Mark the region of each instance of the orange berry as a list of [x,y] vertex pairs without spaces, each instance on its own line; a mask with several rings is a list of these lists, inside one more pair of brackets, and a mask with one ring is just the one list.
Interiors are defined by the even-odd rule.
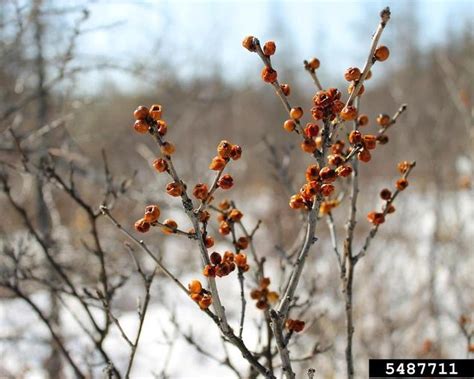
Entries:
[[277,71],[271,68],[266,66],[267,67],[264,67],[261,73],[262,80],[268,83],[272,83],[276,81],[277,79]]
[[388,215],[389,214],[394,213],[396,209],[395,208],[392,204],[390,204],[387,210]]
[[411,166],[411,163],[407,161],[401,161],[403,162],[399,162],[397,166],[399,171],[401,174],[405,174]]
[[157,158],[152,162],[152,166],[159,172],[163,172],[167,171],[168,167],[168,166],[167,162],[163,159],[161,158]]
[[358,160],[362,161],[363,162],[369,162],[371,159],[371,155],[368,149],[362,149],[357,155]]
[[189,291],[193,294],[197,294],[201,293],[202,289],[202,285],[200,281],[198,280],[192,280],[188,285],[188,287]]
[[283,127],[286,131],[291,132],[295,130],[296,126],[296,122],[294,120],[290,119],[289,119],[284,122]]
[[319,175],[319,176],[323,182],[324,183],[331,183],[335,181],[337,177],[337,175],[335,171],[329,167],[324,167],[320,170]]
[[150,205],[145,208],[144,219],[147,222],[152,223],[158,220],[158,219],[160,215],[160,210],[158,206],[156,205]]
[[264,310],[268,308],[268,305],[266,301],[264,300],[258,300],[256,304],[256,307],[261,310]]
[[210,218],[210,213],[208,211],[204,210],[205,211],[201,211],[198,213],[198,217],[199,221],[203,223],[208,221]]
[[217,183],[218,187],[219,187],[225,190],[230,189],[233,185],[233,179],[231,175],[227,174],[225,174],[219,179]]
[[266,277],[265,277],[261,279],[260,284],[260,288],[264,289],[268,288],[271,282],[270,278]]
[[345,177],[349,176],[352,172],[353,171],[351,167],[349,166],[344,166],[344,165],[336,168],[336,174],[341,177]]
[[300,320],[295,320],[293,327],[293,330],[298,333],[304,330],[305,322]]
[[196,199],[203,200],[207,198],[209,193],[208,191],[208,187],[207,185],[202,183],[197,183],[199,184],[196,184],[193,190],[193,195]]
[[341,110],[340,115],[343,120],[348,121],[356,119],[357,115],[357,108],[351,105],[345,107]]
[[255,37],[251,36],[248,36],[243,39],[242,44],[243,47],[252,52],[256,51],[256,44]]
[[305,133],[308,138],[316,137],[318,135],[319,131],[319,127],[317,124],[313,123],[307,123],[305,129],[304,128]]
[[166,187],[166,191],[170,196],[177,197],[181,196],[183,193],[183,187],[180,183],[174,182],[170,182]]
[[145,233],[149,231],[150,227],[150,223],[143,219],[144,218],[137,220],[134,225],[135,230],[141,233]]
[[359,68],[355,67],[350,67],[345,71],[344,78],[348,81],[357,81],[359,80],[361,76],[361,72]]
[[233,160],[237,160],[241,158],[242,152],[242,148],[238,145],[233,145],[230,154],[230,158]]
[[158,104],[155,104],[151,106],[149,112],[150,117],[155,121],[157,121],[161,119],[162,115],[162,106]]
[[330,154],[332,155],[328,155],[327,160],[328,158],[328,163],[335,166],[338,166],[344,163],[344,158],[339,154]]
[[281,84],[280,86],[281,90],[285,96],[289,96],[290,95],[291,89],[289,85],[287,84]]
[[207,277],[214,277],[216,276],[216,272],[215,267],[210,265],[206,265],[203,270],[203,275]]
[[295,120],[299,120],[303,115],[303,109],[300,107],[292,107],[290,111],[290,117]]
[[229,234],[231,230],[230,225],[225,221],[221,221],[219,225],[219,233],[223,235],[227,235]]
[[383,214],[384,213],[370,212],[367,216],[367,220],[370,222],[374,225],[379,225],[385,222],[385,218]]
[[291,197],[289,203],[290,207],[293,209],[300,209],[305,207],[305,206],[304,200],[301,194],[296,194],[292,196]]
[[319,178],[319,167],[317,164],[313,164],[313,165],[308,166],[305,173],[306,180],[309,182],[309,181],[316,180]]
[[363,143],[365,148],[369,150],[372,150],[376,148],[376,140],[377,142],[376,136],[372,135],[366,135],[364,136],[363,137]]
[[349,135],[349,142],[354,145],[360,143],[362,140],[362,136],[361,132],[357,130],[353,130]]
[[321,187],[321,191],[322,195],[326,197],[330,195],[335,189],[335,187],[331,184],[323,184]]
[[163,120],[158,120],[157,123],[157,130],[160,136],[165,136],[167,132],[167,123]]
[[318,69],[320,66],[320,61],[316,58],[312,58],[307,64],[310,70],[314,71]]
[[399,191],[403,191],[408,185],[408,180],[403,178],[397,179],[396,186]]
[[249,245],[249,240],[245,237],[241,237],[237,240],[236,244],[236,248],[238,248],[240,250],[246,250]]
[[166,219],[165,221],[164,219],[163,225],[161,229],[164,234],[171,234],[175,233],[178,225],[177,224],[174,220],[170,219]]
[[228,200],[224,200],[219,203],[219,209],[224,210],[225,210],[229,209],[231,205],[229,201]]
[[276,45],[274,41],[268,41],[264,44],[263,49],[263,51],[265,55],[270,56],[274,54],[276,50]]
[[135,131],[141,134],[144,134],[148,132],[148,124],[145,120],[141,119],[135,121],[134,126],[133,126]]
[[339,140],[337,140],[331,147],[331,152],[334,154],[342,154],[345,144],[343,141]]
[[379,114],[376,119],[376,121],[380,126],[385,127],[389,125],[391,121],[391,117],[389,115],[385,114]]
[[199,302],[199,305],[202,310],[208,309],[209,307],[212,303],[212,298],[210,294],[205,294]]
[[215,242],[213,237],[211,236],[206,236],[204,240],[204,243],[205,247],[209,249],[210,248],[214,246]]
[[376,60],[381,61],[381,62],[386,60],[387,59],[388,59],[390,52],[387,46],[379,46],[375,51],[374,56]]
[[247,258],[246,254],[242,253],[237,253],[234,258],[235,262],[238,267],[242,267],[246,265],[247,263]]
[[165,155],[172,155],[175,151],[175,146],[172,144],[168,142],[164,142],[160,149],[161,149],[161,152]]
[[357,121],[358,125],[361,126],[366,126],[368,124],[369,120],[368,116],[364,114],[362,114],[358,116]]
[[149,113],[149,111],[147,107],[143,106],[139,105],[134,112],[134,116],[136,120],[144,120],[148,117]]
[[220,171],[224,169],[226,165],[227,161],[224,159],[218,156],[217,156],[213,158],[209,167],[211,170]]
[[234,253],[230,251],[226,251],[225,253],[224,251],[223,260],[224,262],[228,262],[229,263],[234,261]]
[[232,148],[232,144],[229,142],[225,140],[222,140],[219,144],[217,148],[217,152],[220,157],[223,158],[230,158]]
[[313,152],[317,149],[316,142],[312,139],[305,139],[301,144],[300,146],[303,151],[307,153],[315,153]]
[[377,142],[382,145],[387,144],[389,141],[389,137],[386,135],[378,135],[376,138]]
[[234,222],[238,222],[242,219],[243,215],[243,214],[240,210],[236,209],[232,209],[229,214],[228,217],[229,220]]

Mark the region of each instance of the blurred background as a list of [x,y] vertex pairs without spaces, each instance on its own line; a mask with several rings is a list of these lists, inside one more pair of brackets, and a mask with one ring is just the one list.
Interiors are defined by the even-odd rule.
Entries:
[[[93,237],[87,213],[55,185],[16,170],[25,161],[17,146],[39,165],[47,156],[65,177],[74,166],[76,189],[90,206],[97,210],[113,174],[118,194],[113,213],[129,229],[147,203],[159,203],[165,216],[175,218],[185,231],[189,226],[177,200],[169,198],[162,190],[168,181],[149,166],[157,153],[152,140],[133,132],[133,111],[138,104],[162,103],[171,141],[177,145],[176,166],[189,187],[213,179],[207,167],[219,141],[225,139],[243,146],[243,158],[230,167],[237,183],[230,194],[244,214],[250,230],[260,218],[262,225],[255,237],[258,251],[268,259],[268,269],[278,283],[281,250],[291,249],[303,222],[287,205],[289,196],[304,182],[304,169],[312,160],[301,153],[294,136],[284,132],[281,125],[288,116],[272,89],[260,79],[261,60],[240,46],[245,35],[276,41],[277,51],[272,60],[282,82],[291,84],[290,104],[301,105],[308,116],[316,89],[302,62],[316,56],[322,64],[317,73],[324,87],[338,87],[346,97],[345,68],[364,65],[381,8],[389,5],[393,16],[381,39],[390,49],[390,60],[374,67],[360,106],[370,119],[366,132],[378,130],[374,119],[380,113],[394,114],[401,104],[408,103],[408,110],[388,132],[390,143],[377,149],[371,162],[361,167],[361,194],[357,241],[361,244],[370,227],[364,216],[379,205],[379,189],[391,186],[397,176],[396,164],[401,160],[417,160],[409,188],[396,200],[397,211],[382,228],[367,257],[358,267],[354,293],[356,369],[361,378],[366,376],[368,358],[444,357],[461,358],[472,355],[474,308],[473,199],[474,145],[472,114],[474,64],[473,1],[158,1],[122,0],[70,1],[48,0],[1,0],[0,5],[0,160],[17,202],[26,207],[34,228],[54,240],[59,260],[67,263],[79,285],[94,288],[99,280],[94,257],[87,254],[87,245]],[[152,289],[152,306],[135,367],[135,377],[232,377],[232,372],[199,353],[176,332],[176,319],[212,352],[222,348],[217,331],[208,331],[208,321],[160,276]],[[303,277],[302,292],[313,299],[308,318],[314,319],[304,336],[294,343],[302,354],[317,341],[322,352],[299,364],[298,370],[314,367],[323,378],[338,378],[344,371],[344,314],[339,275],[325,222],[318,224],[318,240]],[[0,286],[0,376],[9,378],[69,376],[38,317],[25,302],[5,286]],[[2,282],[10,280],[15,266],[8,252],[27,251],[26,272],[36,272],[35,277],[48,277],[48,270],[23,219],[3,191],[0,195],[2,218],[0,223]],[[127,281],[117,292],[114,308],[117,316],[133,332],[137,293],[141,287],[120,235],[102,218],[96,224],[112,275]],[[72,314],[63,313],[57,299],[36,279],[24,286],[45,314],[50,314],[68,346],[90,366],[91,377],[101,375],[101,364],[94,365],[93,352]],[[187,240],[154,233],[145,238],[183,282],[200,272],[198,254]],[[238,281],[226,277],[222,289],[229,299],[228,310],[238,318]],[[128,347],[113,330],[104,345],[119,363]],[[347,207],[333,211],[341,235],[344,230]],[[250,317],[260,317],[249,301]],[[229,247],[228,242],[218,240],[217,249]],[[182,366],[183,355],[189,358],[189,365]],[[249,339],[258,328],[249,326]],[[145,257],[142,264],[153,267]]]

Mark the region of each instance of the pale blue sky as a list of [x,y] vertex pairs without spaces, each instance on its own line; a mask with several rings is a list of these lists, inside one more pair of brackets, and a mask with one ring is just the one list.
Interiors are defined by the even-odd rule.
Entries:
[[[170,62],[183,79],[192,75],[207,75],[215,65],[223,68],[231,80],[241,80],[242,76],[259,63],[257,59],[241,48],[241,40],[245,35],[252,34],[263,40],[274,39],[277,43],[276,65],[300,66],[303,59],[316,55],[321,59],[323,68],[328,75],[333,75],[351,65],[361,65],[365,58],[371,35],[377,24],[379,10],[388,4],[392,11],[392,20],[383,37],[383,41],[388,44],[401,33],[406,38],[414,38],[424,45],[447,42],[449,33],[456,33],[469,26],[472,30],[474,11],[474,1],[385,0],[361,1],[334,0],[330,1],[222,1],[174,0],[168,1],[134,0],[101,0],[90,5],[91,17],[86,26],[90,27],[118,22],[123,22],[114,28],[83,36],[78,50],[87,56],[101,54],[112,57],[122,63],[137,59],[146,62],[153,60]],[[417,34],[409,35],[406,17],[411,12],[421,23]],[[129,80],[123,73],[110,76],[120,87],[131,85]],[[399,47],[391,45],[395,57]]]

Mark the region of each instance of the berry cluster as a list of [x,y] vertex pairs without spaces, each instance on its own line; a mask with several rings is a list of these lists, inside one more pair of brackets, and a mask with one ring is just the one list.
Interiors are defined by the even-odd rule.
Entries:
[[205,266],[203,270],[203,275],[207,277],[223,277],[228,275],[235,270],[236,266],[237,267],[244,272],[249,271],[249,266],[247,262],[247,258],[246,254],[240,252],[235,254],[231,251],[227,251],[222,255],[217,252],[212,253],[209,258],[211,263]]
[[269,304],[275,303],[279,299],[279,295],[276,291],[269,291],[270,279],[271,278],[265,277],[260,280],[259,288],[252,290],[250,294],[251,298],[256,301],[256,306],[258,309],[265,310],[269,308]]
[[200,308],[203,310],[207,309],[212,303],[212,297],[209,291],[205,290],[202,286],[201,282],[198,280],[192,280],[188,285],[189,293],[192,300],[199,304]]
[[[395,212],[395,208],[392,203],[396,194],[392,194],[390,190],[386,188],[381,190],[380,195],[381,199],[385,201],[381,212],[377,212],[373,211],[367,215],[367,220],[374,225],[377,226],[385,222],[385,216]],[[397,180],[395,184],[397,192],[403,191],[408,185],[408,181],[405,177],[414,166],[414,162],[402,161],[397,166],[399,171],[403,176]]]
[[344,109],[344,104],[341,100],[341,92],[335,88],[330,88],[327,90],[318,91],[313,98],[313,102],[314,106],[311,110],[311,114],[315,120],[334,120],[339,113]]

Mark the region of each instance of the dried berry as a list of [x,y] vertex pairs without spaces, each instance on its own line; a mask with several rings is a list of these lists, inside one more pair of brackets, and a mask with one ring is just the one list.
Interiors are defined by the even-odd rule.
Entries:
[[144,134],[148,132],[148,123],[144,120],[140,119],[135,121],[134,126],[133,126],[135,131],[141,134]]
[[162,115],[162,106],[158,104],[155,104],[151,106],[149,112],[150,117],[155,121],[157,121],[161,119]]
[[391,196],[392,195],[390,190],[385,188],[386,189],[382,189],[382,191],[380,193],[380,197],[384,200],[390,200]]
[[168,166],[167,162],[163,159],[161,158],[157,158],[159,159],[155,159],[152,163],[152,166],[159,172],[163,172],[167,171],[168,167]]
[[218,181],[217,183],[218,187],[219,187],[225,190],[229,189],[234,185],[232,176],[228,174],[224,174]]
[[376,121],[380,126],[385,127],[389,125],[391,121],[391,117],[389,115],[385,114],[379,114],[376,119]]
[[204,310],[208,308],[212,303],[212,298],[210,294],[205,294],[199,302],[199,305],[202,310]]
[[211,170],[220,171],[224,169],[227,163],[227,162],[225,159],[218,156],[217,156],[213,158],[209,167]]
[[220,157],[223,158],[230,158],[232,147],[233,145],[229,142],[225,140],[222,140],[219,144],[217,148],[217,152]]
[[183,193],[183,187],[181,183],[174,182],[170,182],[166,187],[166,191],[170,196],[177,197],[181,196]]
[[329,167],[324,167],[320,170],[319,175],[319,176],[323,182],[324,183],[331,183],[335,181],[337,177],[337,175],[335,171]]
[[168,142],[164,142],[162,146],[161,147],[161,152],[165,155],[172,155],[175,151],[175,146],[172,144]]
[[242,150],[241,146],[237,145],[233,145],[230,154],[230,158],[233,160],[237,160],[241,158],[242,154]]
[[150,227],[150,223],[146,221],[146,220],[142,218],[135,222],[134,226],[135,230],[141,233],[145,233],[149,231]]
[[408,180],[404,178],[397,179],[396,186],[399,191],[402,191],[407,188],[408,184]]
[[389,142],[389,138],[388,136],[383,134],[384,135],[378,135],[376,138],[378,143],[382,145],[387,144]]
[[361,132],[357,130],[353,130],[349,135],[349,142],[354,145],[360,143],[362,140],[362,136]]
[[242,219],[243,215],[243,213],[239,210],[237,209],[233,209],[229,212],[228,219],[233,222],[238,222]]
[[249,241],[248,238],[244,237],[239,237],[239,238],[236,243],[236,247],[241,250],[243,250],[247,249],[249,245]]
[[[348,93],[351,94],[355,89],[356,85],[353,83],[351,83],[348,87]],[[365,86],[363,85],[361,85],[356,96],[361,96],[365,91]]]
[[399,171],[401,174],[405,174],[409,169],[411,167],[411,163],[407,161],[401,161],[403,162],[399,162],[397,166]]
[[321,187],[321,194],[326,197],[330,195],[335,189],[335,187],[331,184],[323,184]]
[[371,159],[371,153],[365,148],[358,152],[357,156],[358,160],[359,160],[366,163],[367,161],[368,163]]
[[385,222],[385,218],[383,213],[374,212],[370,212],[367,216],[367,220],[373,224],[374,225],[379,225]]
[[266,66],[267,67],[264,67],[261,73],[262,80],[268,83],[272,83],[276,81],[277,77],[277,71],[271,68]]
[[285,96],[289,96],[291,91],[290,86],[287,84],[281,84],[280,86],[281,90]]
[[296,194],[292,196],[291,197],[289,203],[290,207],[293,209],[300,209],[305,207],[305,206],[304,200],[301,194]]
[[230,233],[231,229],[230,225],[225,221],[221,221],[219,225],[219,233],[223,235],[228,235]]
[[145,208],[144,219],[145,221],[151,223],[157,221],[160,215],[160,210],[158,206],[156,205],[149,205]]
[[208,196],[209,192],[208,191],[208,187],[207,185],[202,183],[199,183],[195,185],[195,186],[192,193],[195,198],[201,200],[205,200]]
[[376,148],[376,136],[372,135],[366,135],[364,136],[363,137],[363,143],[365,148],[369,150],[372,150]]
[[357,115],[357,108],[351,105],[344,107],[340,113],[341,118],[346,121],[348,121],[356,119]]
[[210,260],[212,264],[217,265],[221,263],[222,259],[221,255],[217,252],[213,252],[210,256]]
[[319,132],[319,127],[317,124],[313,123],[307,123],[305,128],[304,131],[305,133],[308,138],[312,138],[317,136]]
[[305,139],[301,144],[300,146],[303,151],[307,153],[315,153],[313,152],[317,149],[316,142],[312,139]]
[[215,267],[210,265],[206,265],[203,270],[203,275],[207,277],[214,277],[216,276],[216,272]]
[[345,177],[349,176],[352,172],[353,171],[351,167],[349,166],[344,166],[344,165],[336,168],[336,174],[340,177]]
[[188,284],[188,288],[191,294],[197,294],[201,293],[202,289],[203,289],[202,286],[201,282],[198,280],[193,280]]
[[359,80],[361,76],[361,72],[359,68],[354,67],[350,67],[345,71],[344,78],[348,81],[357,81]]
[[213,237],[211,236],[206,236],[204,239],[204,244],[207,249],[208,249],[214,246],[215,242]]
[[317,164],[313,164],[313,165],[308,166],[305,173],[306,180],[309,182],[309,181],[316,180],[319,178],[319,173],[320,169],[318,165]]
[[244,38],[242,42],[243,47],[252,52],[256,51],[256,44],[255,37],[251,36],[248,36]]
[[381,62],[386,60],[387,59],[388,59],[390,53],[388,47],[384,46],[379,46],[375,51],[374,56],[376,60],[381,61]]
[[307,67],[311,70],[314,71],[318,69],[320,66],[320,62],[317,58],[313,58],[307,63]]
[[274,41],[268,41],[264,44],[263,49],[263,51],[265,55],[270,56],[274,54],[276,50],[276,45]]
[[358,116],[357,120],[357,124],[360,126],[366,126],[368,124],[369,120],[368,116],[364,114],[362,114]]
[[134,112],[134,118],[137,120],[144,120],[148,117],[149,111],[147,107],[143,106],[138,106]]
[[176,222],[174,220],[170,219],[165,219],[167,220],[163,221],[163,225],[161,229],[164,234],[171,234],[175,233],[178,226]]

